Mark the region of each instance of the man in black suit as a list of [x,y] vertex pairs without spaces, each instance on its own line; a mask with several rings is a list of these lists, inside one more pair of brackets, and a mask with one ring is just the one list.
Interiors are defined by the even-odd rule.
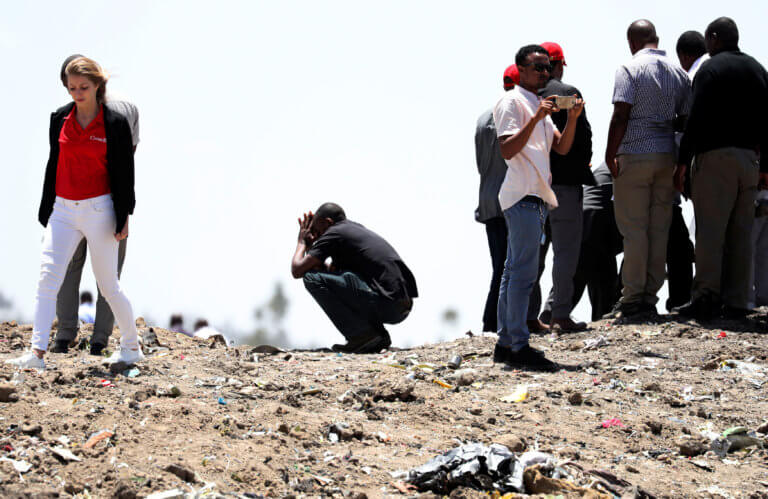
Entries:
[[[553,248],[552,287],[540,318],[544,322],[550,324],[551,328],[567,332],[586,329],[586,323],[575,323],[570,316],[574,292],[574,278],[579,258],[582,235],[582,210],[583,198],[582,185],[595,185],[590,168],[592,152],[592,131],[586,115],[583,111],[578,119],[572,148],[568,154],[560,155],[553,150],[550,154],[552,179],[552,188],[556,194],[559,207],[549,212],[546,224],[546,241],[541,250],[539,274],[543,271],[543,264],[550,240]],[[558,96],[582,96],[577,88],[562,82],[563,71],[566,64],[562,48],[554,42],[546,42],[541,45],[549,52],[551,68],[551,79],[540,92],[541,97]],[[536,319],[541,301],[540,289],[537,281],[532,292],[529,309],[529,319]],[[561,110],[550,115],[560,132],[565,128],[568,110]]]

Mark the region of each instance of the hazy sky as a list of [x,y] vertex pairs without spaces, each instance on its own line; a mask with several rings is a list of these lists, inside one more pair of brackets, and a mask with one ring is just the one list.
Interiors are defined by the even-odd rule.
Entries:
[[[147,315],[166,327],[169,314],[184,311],[188,327],[196,317],[206,317],[214,326],[253,329],[253,307],[269,298],[276,281],[282,281],[291,304],[286,326],[295,345],[326,344],[341,338],[299,282],[291,279],[289,265],[295,246],[298,214],[331,200],[343,205],[348,215],[390,240],[415,274],[421,294],[409,319],[390,328],[395,344],[410,344],[479,329],[491,269],[483,225],[473,222],[478,187],[473,138],[476,118],[501,96],[501,74],[521,45],[554,40],[563,46],[568,65],[563,79],[581,89],[594,134],[594,163],[602,162],[615,68],[630,57],[624,34],[629,23],[644,16],[655,23],[663,48],[673,52],[678,35],[689,29],[703,30],[714,18],[728,14],[740,25],[742,49],[765,64],[768,60],[764,29],[768,6],[763,2],[417,2],[357,2],[96,2],[16,2],[5,6],[0,23],[0,49],[5,64],[1,86],[7,117],[0,125],[0,178],[4,190],[0,200],[0,291],[15,303],[15,314],[30,321],[38,276],[42,230],[36,219],[48,146],[49,113],[70,100],[57,77],[62,59],[77,51],[97,60],[113,75],[108,87],[131,99],[140,108],[141,140],[136,155],[136,211],[131,219],[127,258],[122,281],[137,315]],[[454,329],[444,326],[439,318],[446,307],[455,307],[461,315]],[[84,288],[95,289],[90,270],[84,273]],[[583,301],[575,315],[585,319],[588,310]],[[543,288],[549,290],[549,268]]]

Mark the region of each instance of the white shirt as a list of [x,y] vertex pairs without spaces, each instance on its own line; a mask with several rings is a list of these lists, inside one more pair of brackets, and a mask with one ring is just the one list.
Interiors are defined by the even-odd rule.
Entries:
[[[559,206],[555,195],[551,188],[550,153],[554,138],[555,126],[551,118],[548,116],[537,123],[528,141],[522,149],[510,159],[505,160],[507,165],[507,172],[499,192],[499,202],[502,210],[508,209],[527,195],[533,195],[539,197],[552,208]],[[493,113],[498,137],[515,135],[532,119],[538,109],[540,97],[518,85],[515,88],[505,93],[496,105]]]
[[693,81],[695,75],[701,66],[705,61],[709,59],[709,55],[706,53],[701,56],[693,63],[688,71],[688,75],[691,82]]

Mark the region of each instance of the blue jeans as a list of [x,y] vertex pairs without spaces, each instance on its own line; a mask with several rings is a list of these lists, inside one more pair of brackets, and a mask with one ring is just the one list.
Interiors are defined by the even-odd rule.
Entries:
[[530,335],[526,322],[530,294],[537,277],[540,245],[547,211],[542,201],[530,201],[526,199],[503,211],[508,233],[507,255],[501,281],[498,308],[498,344],[503,347],[507,347],[514,351],[518,351],[527,345]]

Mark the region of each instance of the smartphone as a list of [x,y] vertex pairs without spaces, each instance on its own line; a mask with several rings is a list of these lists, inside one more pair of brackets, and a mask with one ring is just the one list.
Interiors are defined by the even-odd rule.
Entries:
[[577,97],[572,96],[555,96],[555,105],[558,109],[563,110],[567,110],[572,108],[575,106]]

